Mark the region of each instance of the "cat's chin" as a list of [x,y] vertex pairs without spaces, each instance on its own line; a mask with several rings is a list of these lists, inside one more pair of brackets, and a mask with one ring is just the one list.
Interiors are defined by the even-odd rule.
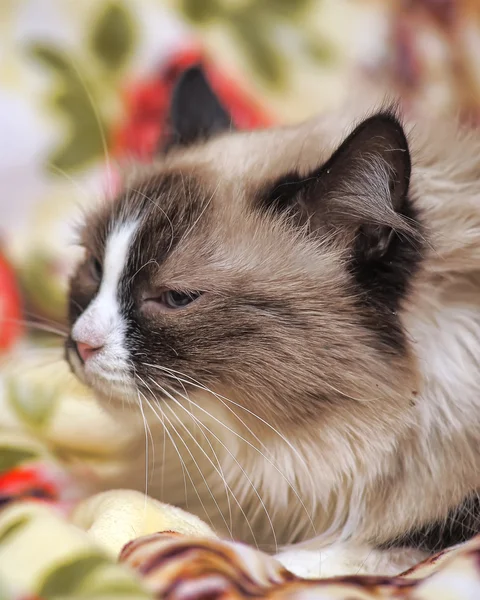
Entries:
[[88,385],[93,392],[99,403],[110,411],[122,411],[138,409],[139,404],[138,393],[133,386],[116,384],[112,385],[108,382],[101,382],[97,381],[93,384],[88,382]]
[[101,404],[113,410],[117,409],[124,410],[128,407],[134,408],[139,405],[139,392],[136,386],[120,372],[110,371],[98,367],[90,368],[86,368],[71,349],[67,349],[67,360],[72,371],[81,383],[90,388]]
[[98,402],[110,412],[139,411],[137,410],[150,412],[152,404],[161,401],[167,401],[170,399],[160,394],[152,398],[151,389],[146,389],[142,386],[137,386],[126,379],[120,381],[102,377],[101,375],[94,374],[84,371],[80,378],[83,383],[92,390]]

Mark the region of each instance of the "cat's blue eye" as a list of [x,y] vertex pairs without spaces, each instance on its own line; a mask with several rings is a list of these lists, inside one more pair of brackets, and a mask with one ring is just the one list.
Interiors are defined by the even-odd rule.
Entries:
[[188,305],[198,298],[201,294],[201,292],[183,292],[172,290],[168,290],[161,295],[161,300],[163,304],[167,307],[171,309],[177,309],[182,308]]

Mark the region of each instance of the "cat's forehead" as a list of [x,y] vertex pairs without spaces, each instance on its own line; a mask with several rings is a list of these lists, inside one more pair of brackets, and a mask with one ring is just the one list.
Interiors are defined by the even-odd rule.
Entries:
[[[230,263],[247,260],[251,262],[270,246],[269,233],[255,207],[260,195],[284,173],[296,167],[301,172],[323,160],[323,152],[318,151],[319,139],[326,138],[324,129],[314,125],[273,130],[227,134],[200,145],[174,151],[158,163],[137,170],[125,177],[121,192],[114,200],[106,202],[88,217],[83,233],[84,244],[100,258],[104,255],[106,243],[110,235],[123,226],[135,223],[135,231],[130,240],[130,252],[136,252],[141,259],[170,255],[177,246],[181,246],[184,259],[199,250],[205,251],[216,244],[224,254],[228,251],[242,256],[228,256]],[[190,243],[190,253],[185,243],[188,236]],[[259,238],[259,227],[263,232]]]
[[[230,217],[238,222],[238,214],[250,200],[258,195],[268,184],[293,168],[303,172],[315,167],[327,158],[332,138],[323,121],[316,120],[300,126],[252,132],[235,133],[219,136],[206,143],[173,152],[159,163],[128,174],[124,181],[122,192],[111,202],[106,203],[89,217],[84,233],[86,244],[98,249],[103,246],[110,231],[123,222],[142,220],[146,230],[155,228],[158,237],[174,228],[180,236],[183,228],[191,226],[200,213],[204,213],[203,223],[208,223],[208,214],[217,211],[217,220]],[[223,210],[228,205],[228,212]]]
[[211,221],[211,213],[213,209],[213,199],[218,188],[212,180],[190,166],[174,169],[158,169],[146,174],[125,180],[120,193],[114,198],[106,201],[88,216],[83,231],[83,242],[90,250],[98,255],[102,255],[109,237],[116,231],[135,224],[135,232],[132,236],[132,245],[140,247],[148,242],[151,250],[155,250],[152,246],[158,246],[157,251],[161,251],[163,247],[173,248],[188,232],[200,234],[206,229]]

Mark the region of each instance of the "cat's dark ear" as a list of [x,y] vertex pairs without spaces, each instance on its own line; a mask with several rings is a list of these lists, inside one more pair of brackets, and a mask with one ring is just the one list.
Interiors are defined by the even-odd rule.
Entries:
[[380,258],[385,254],[395,232],[407,234],[410,228],[409,221],[405,219],[411,168],[411,161],[407,139],[402,126],[393,112],[384,112],[366,119],[348,136],[323,166],[304,177],[293,174],[288,175],[273,186],[269,201],[279,209],[293,208],[308,222],[310,228],[338,234],[347,243],[355,238],[358,249],[368,258]]
[[208,138],[223,131],[232,129],[232,119],[219,100],[212,89],[201,66],[197,65],[191,67],[184,71],[177,82],[173,92],[170,109],[169,120],[171,131],[171,136],[168,142],[169,147],[177,145],[188,145]]

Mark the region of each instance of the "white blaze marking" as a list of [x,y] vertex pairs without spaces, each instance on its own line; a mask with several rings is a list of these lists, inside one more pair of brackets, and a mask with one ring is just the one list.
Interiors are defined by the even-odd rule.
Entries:
[[118,290],[120,279],[125,267],[132,238],[137,227],[137,222],[130,222],[116,227],[107,239],[103,267],[103,276],[98,294],[76,322],[72,330],[72,338],[76,341],[84,342],[93,347],[104,347],[103,351],[88,361],[98,361],[101,357],[102,366],[109,366],[117,368],[124,368],[126,359],[128,358],[124,342],[124,324],[118,301]]

